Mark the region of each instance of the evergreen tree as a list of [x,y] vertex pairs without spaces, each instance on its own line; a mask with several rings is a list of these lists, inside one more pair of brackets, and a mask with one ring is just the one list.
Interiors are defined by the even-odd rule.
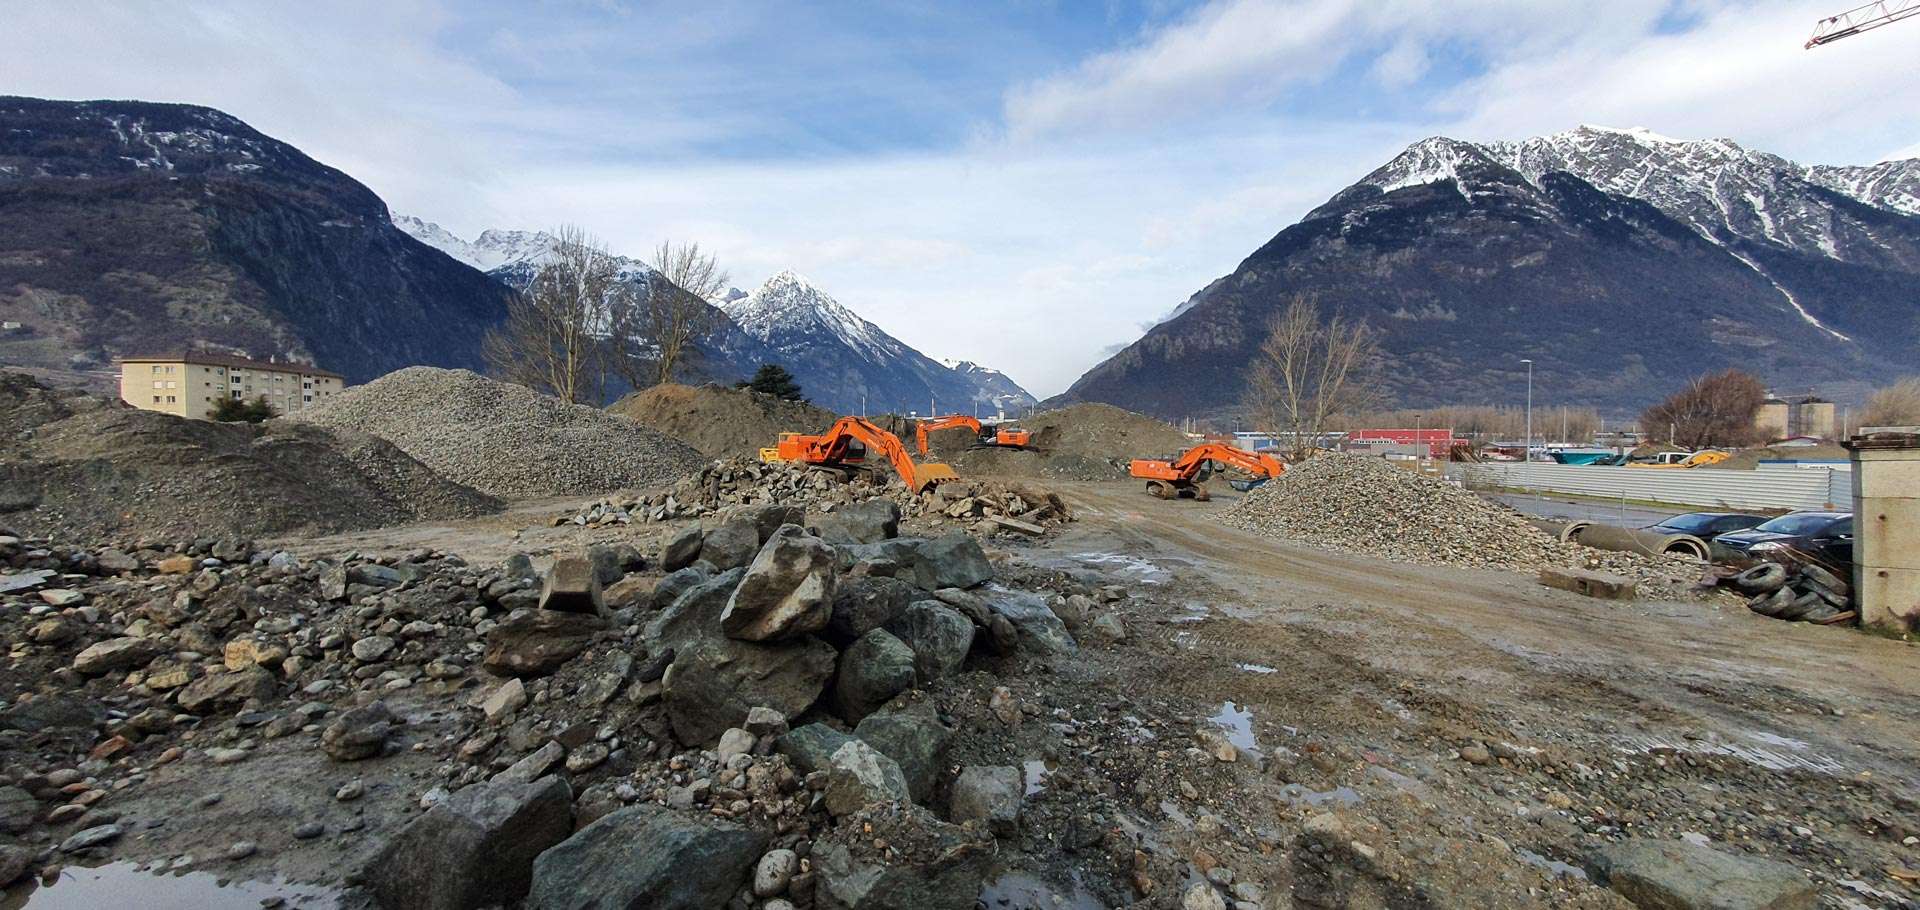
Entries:
[[785,400],[796,401],[802,400],[802,389],[790,372],[780,365],[772,363],[765,363],[760,366],[752,379],[744,382],[736,383],[736,388],[745,388],[755,392],[771,395]]

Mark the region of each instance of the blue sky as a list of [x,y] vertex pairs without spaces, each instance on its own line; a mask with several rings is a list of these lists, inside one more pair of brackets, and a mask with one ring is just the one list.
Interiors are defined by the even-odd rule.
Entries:
[[1920,24],[1901,25],[1809,52],[1800,47],[1818,17],[1840,11],[1846,0],[1615,0],[1585,4],[1544,0],[1193,0],[1186,2],[829,3],[419,0],[290,3],[273,0],[15,0],[0,36],[0,91],[59,98],[127,97],[217,106],[368,183],[398,212],[420,216],[469,237],[486,227],[541,228],[575,222],[632,255],[665,238],[697,240],[718,251],[742,287],[792,267],[883,328],[930,354],[997,365],[1041,395],[1051,394],[1330,195],[1426,135],[1514,139],[1588,124],[1643,126],[1677,137],[1725,137],[1807,162],[1856,163],[1920,154]]

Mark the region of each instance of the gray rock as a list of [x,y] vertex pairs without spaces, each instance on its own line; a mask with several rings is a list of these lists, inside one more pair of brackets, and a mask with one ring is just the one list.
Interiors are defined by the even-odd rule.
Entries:
[[686,567],[674,571],[659,580],[652,591],[650,605],[653,610],[662,610],[669,606],[688,590],[708,580],[710,576],[702,568]]
[[735,507],[727,513],[726,519],[744,521],[754,527],[760,545],[764,545],[782,527],[788,525],[805,525],[805,510],[800,506],[774,503]]
[[550,740],[533,752],[525,756],[492,778],[495,782],[520,783],[529,783],[539,779],[547,774],[564,759],[566,750],[559,742]]
[[902,574],[911,579],[914,567],[919,563],[919,548],[926,540],[919,538],[894,538],[873,544],[859,545],[852,544],[836,545],[840,558],[840,568],[844,571],[861,562],[882,563],[894,566],[897,574]]
[[0,845],[0,888],[4,888],[23,877],[32,865],[34,854],[23,847],[12,845]]
[[651,804],[615,810],[540,855],[534,864],[532,885],[526,903],[528,910],[707,910],[725,906],[766,848],[767,835],[748,829]]
[[876,629],[863,636],[839,655],[838,670],[832,693],[832,702],[838,715],[849,722],[856,722],[913,685],[915,677],[914,652],[896,637],[882,629]]
[[898,504],[890,499],[874,498],[843,507],[834,512],[816,517],[813,527],[823,539],[832,544],[873,544],[897,537],[899,532],[900,513]]
[[1071,654],[1077,651],[1077,644],[1060,619],[1046,604],[1042,597],[1027,592],[997,591],[988,601],[990,609],[996,614],[1007,619],[1017,632],[1021,647],[1049,654]]
[[795,851],[783,848],[769,851],[756,864],[752,882],[752,890],[755,896],[763,898],[772,897],[783,893],[787,890],[798,864],[798,857]]
[[1097,639],[1111,643],[1124,640],[1127,635],[1125,628],[1119,617],[1112,613],[1100,613],[1087,626]]
[[630,572],[639,571],[645,567],[645,557],[631,544],[619,543],[615,544],[595,544],[588,549],[587,558],[593,565],[596,578],[603,588],[617,583]]
[[954,731],[940,722],[931,702],[922,701],[909,706],[891,705],[867,716],[855,729],[855,736],[896,762],[908,783],[909,791],[914,800],[924,802],[930,795],[943,769]]
[[121,837],[125,830],[118,824],[104,824],[84,829],[73,834],[61,842],[58,848],[62,853],[72,853],[113,842]]
[[16,786],[0,786],[0,832],[19,834],[26,831],[32,826],[39,816],[41,811],[39,803],[29,791]]
[[825,770],[830,766],[832,756],[842,745],[854,740],[852,736],[817,722],[797,728],[777,737],[774,746],[776,751],[788,757],[792,765],[802,774]]
[[827,770],[829,775],[824,795],[826,808],[835,816],[850,814],[876,804],[907,802],[911,800],[910,789],[902,770],[894,760],[858,739],[853,739],[843,744],[833,753]]
[[721,636],[719,618],[746,572],[745,568],[738,568],[710,577],[689,568],[662,580],[661,587],[687,572],[691,583],[669,602],[643,629],[643,638],[655,654],[670,650],[688,650],[698,643]]
[[849,577],[838,580],[826,637],[844,646],[871,631],[891,624],[904,614],[920,592],[911,582],[891,577]]
[[602,583],[595,565],[590,559],[579,557],[557,557],[544,577],[538,605],[541,610],[598,615],[606,612]]
[[885,627],[913,650],[917,684],[924,686],[959,671],[972,646],[976,627],[966,616],[938,601],[920,601],[910,605],[904,613]]
[[227,710],[236,710],[251,704],[262,704],[277,696],[277,684],[273,673],[256,664],[237,671],[208,673],[181,688],[175,698],[178,707],[195,714],[207,714]]
[[359,878],[385,907],[431,910],[468,910],[514,902],[529,892],[535,861],[544,851],[568,838],[573,831],[572,792],[560,777],[547,777],[531,783],[488,782],[476,784],[453,793],[392,838],[370,861]]
[[729,519],[706,534],[701,547],[699,558],[710,563],[722,571],[745,566],[752,562],[760,549],[761,541],[757,530],[751,521],[743,519]]
[[607,622],[594,614],[536,610],[508,617],[487,632],[483,666],[495,675],[529,677],[550,674],[587,649],[599,632],[607,628]]
[[760,550],[720,615],[720,625],[729,636],[743,640],[768,642],[783,640],[824,629],[831,615],[835,580],[835,555],[831,547],[797,526],[787,525],[778,530]]
[[343,713],[324,729],[320,739],[321,749],[335,761],[357,761],[379,756],[384,750],[388,739],[401,722],[384,703],[378,701]]
[[142,668],[166,652],[166,647],[156,640],[133,637],[122,637],[94,643],[81,651],[75,656],[72,667],[77,672],[90,676],[129,671]]
[[921,588],[930,591],[946,588],[971,588],[984,583],[993,577],[994,571],[979,543],[964,532],[955,531],[920,544],[917,548],[918,559],[914,567],[916,581]]
[[675,573],[689,566],[699,557],[704,535],[696,525],[685,529],[671,539],[663,549],[661,559],[662,568],[669,573]]
[[750,710],[757,706],[769,707],[786,715],[798,715],[816,702],[834,673],[835,650],[827,643],[810,637],[776,644],[747,642],[713,635],[676,649],[674,660],[662,680],[662,697],[676,738],[690,746],[711,743],[726,729],[743,725]]
[[1639,907],[1661,910],[1808,910],[1816,905],[1816,889],[1797,868],[1768,860],[1725,853],[1684,841],[1631,840],[1599,849],[1593,863],[1606,884]]
[[1012,833],[1017,826],[1024,795],[1024,782],[1021,770],[1011,766],[966,766],[951,786],[950,816],[955,823],[983,821],[998,835],[1004,836]]
[[356,640],[351,647],[351,652],[354,658],[363,663],[373,663],[381,661],[393,653],[398,644],[393,638],[382,635],[371,635]]
[[993,841],[937,819],[922,809],[911,810],[922,836],[932,836],[938,843],[916,853],[917,860],[882,860],[863,850],[859,854],[840,841],[817,845],[813,852],[817,881],[814,906],[820,910],[972,910],[992,861]]

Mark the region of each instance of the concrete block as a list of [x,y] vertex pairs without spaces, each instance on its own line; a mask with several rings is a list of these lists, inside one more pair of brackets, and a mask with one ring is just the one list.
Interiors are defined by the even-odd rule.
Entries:
[[1549,569],[1542,569],[1539,575],[1539,582],[1546,586],[1565,590],[1595,598],[1613,600],[1632,600],[1637,588],[1633,581],[1620,576],[1580,569]]
[[1856,495],[1870,497],[1920,497],[1920,458],[1895,459],[1887,456],[1907,453],[1896,452],[1862,453],[1883,456],[1858,462],[1853,473]]
[[1882,498],[1865,498],[1857,504],[1855,526],[1855,560],[1864,566],[1920,568],[1920,498]]
[[1920,629],[1920,569],[1886,568],[1859,566],[1856,572],[1856,587],[1861,626],[1897,634]]
[[540,609],[567,612],[599,614],[604,611],[603,591],[595,568],[591,561],[582,557],[558,557],[545,577],[543,588],[538,605]]

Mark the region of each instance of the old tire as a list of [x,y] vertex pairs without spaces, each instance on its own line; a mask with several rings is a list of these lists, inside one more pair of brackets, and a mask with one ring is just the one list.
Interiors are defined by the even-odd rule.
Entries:
[[1764,563],[1747,569],[1732,577],[1729,582],[1738,592],[1751,596],[1769,594],[1779,590],[1786,584],[1788,573],[1784,566],[1774,563]]
[[1747,605],[1752,612],[1773,618],[1780,618],[1780,613],[1792,603],[1794,598],[1792,592],[1784,590],[1777,590],[1771,593],[1758,595],[1749,600]]
[[1821,567],[1812,565],[1801,566],[1800,572],[1803,580],[1815,587],[1820,588],[1844,598],[1849,592],[1849,585],[1833,573]]

